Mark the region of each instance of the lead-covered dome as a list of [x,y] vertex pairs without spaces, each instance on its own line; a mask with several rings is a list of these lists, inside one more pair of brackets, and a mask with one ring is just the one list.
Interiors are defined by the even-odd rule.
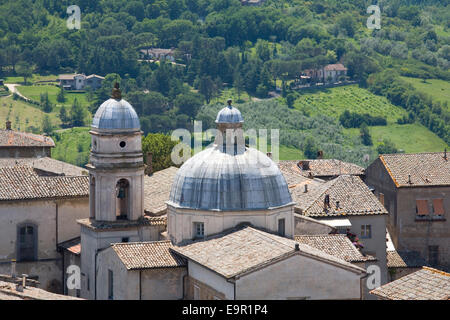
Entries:
[[184,208],[227,211],[232,210],[248,210],[267,209],[291,204],[292,200],[287,184],[277,165],[269,158],[261,152],[252,148],[248,148],[241,154],[234,155],[223,152],[221,148],[216,145],[199,153],[186,161],[178,171],[175,177],[170,196],[169,204]]
[[[170,195],[169,204],[176,207],[195,209],[228,211],[235,210],[256,210],[273,208],[292,204],[292,199],[286,182],[277,165],[263,153],[255,149],[244,147],[234,149],[242,151],[234,152],[229,152],[221,145],[215,144],[193,156],[184,163],[176,174]],[[239,124],[239,128],[244,121],[239,110],[231,106],[230,100],[229,105],[218,113],[216,123]]]
[[102,129],[113,129],[136,130],[140,130],[140,125],[139,118],[136,112],[133,108],[127,101],[122,99],[118,100],[111,98],[103,103],[99,108],[96,113],[93,120],[92,125],[93,128]]
[[242,123],[243,119],[240,111],[236,108],[230,105],[226,107],[225,107],[221,110],[219,112],[216,118],[216,123]]

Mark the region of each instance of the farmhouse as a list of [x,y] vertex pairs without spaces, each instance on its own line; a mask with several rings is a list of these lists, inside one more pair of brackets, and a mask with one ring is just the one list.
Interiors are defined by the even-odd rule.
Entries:
[[159,48],[143,48],[145,49],[140,49],[140,55],[142,59],[163,60],[168,60],[172,62],[176,61],[175,60],[175,52],[174,48],[167,49]]
[[105,78],[94,74],[87,76],[84,74],[62,74],[58,76],[59,85],[63,87],[64,89],[69,90],[83,90],[87,86],[88,86],[95,90],[101,87],[101,84],[104,79]]

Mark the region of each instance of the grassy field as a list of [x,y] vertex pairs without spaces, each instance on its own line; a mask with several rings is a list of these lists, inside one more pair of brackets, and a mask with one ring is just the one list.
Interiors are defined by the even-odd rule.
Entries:
[[53,125],[58,126],[61,124],[58,113],[56,112],[46,113],[41,110],[35,106],[29,104],[19,100],[15,100],[11,97],[0,98],[0,124],[4,124],[8,118],[12,123],[12,128],[17,130],[26,131],[32,131],[31,127],[41,130],[43,119],[46,114],[49,115],[51,121]]
[[[386,138],[387,138],[394,142],[395,146],[399,149],[403,150],[407,153],[434,152],[442,151],[446,148],[449,149],[449,147],[443,140],[423,126],[419,124],[407,124],[405,125],[391,124],[387,126],[379,126],[369,127],[369,130],[372,137],[374,151],[378,145]],[[345,134],[352,136],[359,135],[359,128],[353,128],[351,129],[344,129]]]
[[66,92],[65,95],[66,101],[63,103],[57,102],[57,96],[60,90],[58,87],[51,85],[44,85],[40,86],[20,86],[16,88],[22,95],[35,101],[40,101],[40,94],[47,92],[51,103],[61,105],[63,104],[67,106],[71,106],[76,98],[80,104],[86,106],[90,104],[87,100],[86,93],[76,93]]
[[88,161],[91,139],[89,132],[90,128],[86,127],[77,127],[75,128],[65,129],[56,131],[52,136],[55,142],[56,146],[52,151],[52,157],[56,159],[76,165],[80,166],[84,166]]
[[337,118],[346,110],[359,113],[367,113],[373,116],[386,116],[388,123],[396,123],[397,119],[407,114],[405,110],[392,104],[384,97],[378,96],[371,93],[367,90],[354,85],[346,86],[327,89],[303,91],[301,96],[295,102],[294,107],[308,115],[314,115],[321,114],[331,116]]
[[440,101],[442,103],[447,102],[450,106],[450,82],[442,80],[436,79],[426,79],[425,82],[421,79],[418,78],[400,77],[405,81],[409,83],[415,87],[419,91],[429,95],[436,101]]
[[[33,76],[32,77],[27,79],[27,82],[31,82],[33,83],[37,81],[46,81],[55,80],[59,77],[56,75],[43,75],[33,74]],[[22,84],[24,80],[24,78],[19,76],[16,76],[12,77],[4,77],[5,83],[12,84],[17,83]]]

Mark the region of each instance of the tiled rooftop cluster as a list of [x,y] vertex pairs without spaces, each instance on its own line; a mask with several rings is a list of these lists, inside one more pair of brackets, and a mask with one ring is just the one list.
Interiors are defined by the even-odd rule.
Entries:
[[117,243],[112,245],[112,248],[128,270],[141,269],[176,267],[181,267],[186,265],[185,260],[176,254],[170,251],[173,246],[169,240],[165,241],[144,242],[134,243]]
[[16,284],[8,282],[0,281],[0,300],[82,300],[82,299],[65,295],[56,294],[37,288],[28,286],[24,288],[22,292],[16,289]]
[[303,235],[295,236],[295,241],[305,244],[320,250],[326,253],[339,258],[348,262],[357,262],[374,261],[377,259],[368,255],[364,255],[355,247],[347,236],[342,234],[324,234],[322,235]]
[[144,176],[144,204],[145,212],[154,215],[159,215],[165,212],[167,207],[166,202],[169,198],[172,185],[175,175],[179,168],[171,167],[165,169],[154,173],[150,176]]
[[[297,202],[296,211],[300,210],[302,214],[312,217],[319,216],[363,215],[372,214],[387,214],[387,211],[374,195],[358,176],[344,175],[336,178],[323,184],[319,185],[305,193],[301,188],[291,190],[294,202]],[[326,196],[329,196],[329,207],[324,205]]]
[[54,147],[55,145],[54,141],[49,137],[47,137],[30,133],[22,132],[11,130],[6,130],[0,129],[0,147]]
[[450,152],[436,152],[434,153],[398,154],[389,154],[381,155],[380,159],[386,168],[397,187],[431,186],[446,185],[450,185]]
[[3,167],[28,166],[38,170],[40,175],[57,175],[74,176],[78,176],[87,175],[88,171],[80,167],[72,165],[68,163],[61,161],[48,157],[42,157],[40,158],[0,158],[0,168]]
[[360,176],[364,174],[364,168],[352,163],[350,163],[335,159],[316,159],[312,160],[290,161],[280,161],[279,163],[280,169],[284,172],[282,168],[288,168],[292,170],[293,166],[297,171],[298,173],[306,177],[312,178],[315,177],[329,177],[341,175],[358,175]]
[[[250,227],[239,228],[210,237],[203,241],[198,241],[182,246],[178,246],[171,249],[187,258],[192,260],[220,274],[226,278],[231,278],[239,276],[298,253],[306,255],[313,258],[317,258],[338,264],[344,267],[350,268],[358,272],[363,272],[364,270],[334,256],[330,255],[308,245],[289,239],[272,234]],[[297,243],[299,246],[299,251],[294,250]]]
[[442,271],[427,267],[423,267],[421,270],[414,272],[392,282],[386,284],[376,289],[371,291],[371,293],[383,299],[400,300],[450,300],[450,274]]
[[89,178],[86,176],[40,176],[32,167],[26,166],[17,166],[15,167],[0,167],[0,201],[34,199],[58,198],[65,197],[87,197],[89,194]]

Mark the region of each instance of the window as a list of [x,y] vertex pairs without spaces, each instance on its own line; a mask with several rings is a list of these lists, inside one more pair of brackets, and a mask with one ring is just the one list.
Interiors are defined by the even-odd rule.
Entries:
[[18,227],[18,239],[17,244],[18,248],[17,253],[17,261],[32,261],[37,259],[37,227],[31,224],[23,224]]
[[420,216],[428,215],[429,214],[428,205],[428,200],[416,200],[416,214]]
[[113,296],[114,291],[113,284],[113,272],[112,270],[108,270],[108,298],[109,300],[113,300],[114,298],[114,294]]
[[200,288],[196,285],[194,285],[194,300],[200,300]]
[[116,216],[118,220],[126,220],[129,218],[128,216],[130,204],[129,201],[130,201],[129,192],[130,186],[128,180],[124,179],[121,179],[117,182],[116,187],[116,195],[117,199],[116,206]]
[[444,210],[443,199],[434,199],[432,200],[433,214],[436,215],[444,215]]
[[121,141],[119,144],[121,148],[124,148],[126,146],[126,142],[125,141]]
[[279,219],[278,222],[278,235],[283,236],[284,238],[285,234],[285,219],[283,218],[284,219]]
[[432,266],[437,266],[439,263],[439,247],[434,245],[428,247],[429,260],[429,264]]
[[129,237],[123,237],[122,239],[122,243],[128,243],[129,241]]
[[361,238],[371,238],[371,225],[361,225]]
[[202,222],[195,222],[194,225],[194,238],[203,238],[204,236],[204,223]]

